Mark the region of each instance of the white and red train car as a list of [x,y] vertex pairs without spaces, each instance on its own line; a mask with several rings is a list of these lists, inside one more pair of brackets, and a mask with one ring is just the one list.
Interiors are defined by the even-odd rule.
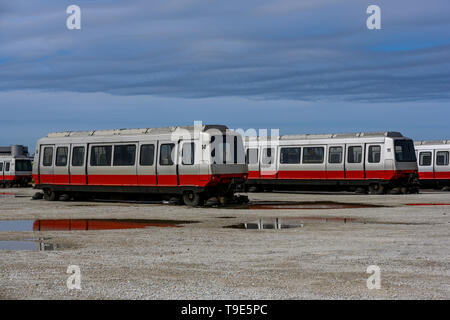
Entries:
[[423,141],[415,142],[415,147],[417,156],[419,172],[419,180],[421,187],[440,188],[450,189],[450,140],[443,140],[441,141]]
[[0,187],[4,187],[21,186],[23,187],[28,186],[32,179],[32,163],[28,155],[28,148],[21,145],[15,145],[8,147],[0,147]]
[[417,174],[418,170],[413,141],[396,132],[331,134],[317,135],[291,135],[281,136],[273,140],[269,137],[247,137],[245,141],[246,153],[246,158],[249,168],[249,174],[246,186],[249,190],[264,190],[283,189],[287,190],[344,189],[354,190],[362,188],[372,194],[379,194],[396,191],[404,193],[417,192]]
[[232,197],[236,186],[245,182],[248,172],[245,157],[242,136],[221,125],[202,125],[198,126],[136,129],[106,130],[98,131],[53,133],[39,140],[37,144],[33,169],[33,175],[37,188],[44,190],[44,199],[55,200],[64,195],[64,200],[69,195],[79,196],[97,194],[125,193],[130,194],[157,194],[180,198],[188,205],[200,205],[203,199],[214,197],[225,199]]

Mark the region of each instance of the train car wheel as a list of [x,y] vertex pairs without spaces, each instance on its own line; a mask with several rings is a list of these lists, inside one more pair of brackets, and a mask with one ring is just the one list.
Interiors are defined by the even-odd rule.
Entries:
[[58,194],[56,192],[52,191],[47,191],[45,192],[44,193],[44,199],[48,201],[56,201],[58,198]]
[[373,184],[369,186],[369,194],[380,195],[384,193],[384,186],[380,184]]
[[189,193],[184,193],[183,197],[183,201],[185,205],[190,206],[197,206],[200,204],[201,200],[201,198],[200,194],[192,192],[187,192]]

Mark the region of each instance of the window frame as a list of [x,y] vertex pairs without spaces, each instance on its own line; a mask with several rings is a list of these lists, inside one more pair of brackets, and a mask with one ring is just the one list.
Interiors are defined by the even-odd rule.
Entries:
[[[302,154],[301,159],[302,157],[302,164],[308,164],[306,165],[313,164],[324,164],[325,158],[325,147],[323,146],[304,146],[302,152],[303,150]],[[311,160],[307,160],[305,163],[305,157],[306,153],[305,150],[307,149],[321,149],[322,151],[322,157],[319,163],[316,159],[316,161],[311,162]],[[308,154],[307,156],[309,156]]]
[[[344,150],[343,146],[329,146],[328,151],[328,164],[336,165],[341,164],[343,163],[344,157]],[[338,162],[331,162],[331,154],[337,152],[333,152],[330,150],[334,148],[335,149],[340,149],[340,153],[339,151],[340,157],[340,161]]]
[[[436,166],[442,167],[444,166],[448,166],[450,161],[450,153],[449,151],[441,150],[440,151],[436,151],[436,157],[435,162]],[[438,164],[439,154],[439,153],[443,153],[447,155],[446,158],[446,163],[444,164]]]
[[[132,167],[136,166],[136,162],[137,148],[135,143],[125,143],[121,144],[116,144],[112,145],[114,146],[112,153],[112,166],[115,167]],[[128,163],[124,164],[116,164],[116,149],[120,148],[124,148],[122,147],[134,147],[133,158],[133,163],[131,164]],[[123,160],[119,158],[118,160]]]
[[[364,150],[363,146],[357,145],[353,146],[348,146],[347,151],[347,163],[350,164],[362,164],[363,162],[363,156]],[[357,162],[351,162],[349,158],[351,154],[353,157],[354,153],[352,152],[350,152],[351,147],[352,148],[360,148],[361,160]]]
[[[53,146],[44,146],[43,154],[42,159],[42,166],[45,167],[51,167],[53,166],[54,148]],[[49,149],[51,150],[51,157],[50,162],[46,162],[46,150]]]
[[[432,152],[430,151],[419,151],[418,154],[419,162],[419,166],[425,167],[429,167],[433,165],[432,154]],[[428,154],[430,158],[429,164],[424,164],[423,165],[421,155],[424,154]]]
[[[172,166],[175,164],[174,160],[176,159],[172,159],[175,157],[172,157],[172,153],[175,148],[175,144],[173,143],[163,143],[160,145],[159,156],[159,165],[162,166]],[[172,146],[172,147],[170,151],[170,158],[171,162],[168,164],[163,164],[161,163],[162,159],[162,150],[163,146],[169,146],[167,145]]]
[[[195,143],[194,141],[190,141],[188,142],[183,142],[181,149],[181,164],[187,166],[191,166],[195,164]],[[191,163],[185,163],[184,160],[184,146],[186,145],[191,145]]]
[[[85,166],[86,154],[86,147],[84,146],[73,146],[72,149],[71,162],[70,162],[72,167],[81,167]],[[76,155],[75,149],[82,149],[83,151],[81,160],[81,164],[74,164],[75,155]]]
[[[56,148],[55,165],[55,167],[67,167],[67,165],[69,162],[69,147],[67,146],[59,146],[57,147]],[[60,150],[61,149],[66,149],[66,160],[64,164],[58,164],[58,153]]]
[[[367,163],[372,164],[379,164],[381,163],[382,147],[381,145],[369,145],[368,150],[368,156]],[[379,148],[379,156],[380,154],[379,160],[375,162],[376,161],[371,161],[371,154],[372,148]],[[373,159],[373,154],[372,157]]]
[[[150,167],[155,165],[155,160],[156,150],[155,143],[146,143],[140,145],[139,154],[139,166]],[[153,156],[151,159],[151,164],[145,164],[144,165],[142,156],[143,154],[143,147],[148,147],[146,146],[151,146],[152,148]]]
[[[288,146],[284,147],[280,147],[280,151],[279,164],[288,165],[296,165],[301,164],[302,156],[302,147],[291,147]],[[283,154],[283,150],[286,149],[299,149],[298,162],[282,162]]]
[[[97,145],[92,145],[90,149],[90,156],[89,163],[90,167],[112,167],[113,149],[113,145],[111,144],[101,144]],[[98,147],[110,148],[110,152],[109,163],[110,164],[106,165],[93,164],[93,157],[95,153],[93,152],[94,148],[100,148]]]

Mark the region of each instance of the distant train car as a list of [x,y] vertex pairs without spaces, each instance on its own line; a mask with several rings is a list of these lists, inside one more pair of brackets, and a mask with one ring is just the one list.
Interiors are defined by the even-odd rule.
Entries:
[[202,125],[200,126],[136,129],[106,130],[101,131],[53,133],[39,140],[37,144],[33,169],[33,175],[37,188],[44,190],[44,198],[48,200],[103,193],[148,194],[158,194],[182,199],[186,205],[200,205],[204,199],[216,197],[223,203],[232,198],[237,185],[244,183],[248,173],[245,157],[242,136],[220,125]]
[[22,187],[28,186],[32,179],[32,163],[28,155],[28,148],[21,145],[15,145],[8,147],[0,147],[0,187],[11,187],[15,186]]
[[418,161],[419,175],[419,180],[421,187],[438,188],[442,188],[446,190],[450,190],[450,165],[449,161],[450,149],[450,140],[442,141],[425,141],[415,142],[415,147]]
[[417,175],[418,171],[413,141],[396,132],[374,133],[331,134],[317,135],[294,135],[280,136],[277,140],[255,137],[249,137],[245,140],[246,154],[246,159],[249,166],[249,174],[246,186],[249,190],[313,190],[322,189],[345,190],[363,190],[373,194],[382,194],[388,192],[406,193],[417,192]]

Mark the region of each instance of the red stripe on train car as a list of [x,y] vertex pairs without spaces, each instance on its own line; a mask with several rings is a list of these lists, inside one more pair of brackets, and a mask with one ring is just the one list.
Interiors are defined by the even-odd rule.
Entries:
[[450,179],[450,172],[435,172],[434,175],[435,179]]

